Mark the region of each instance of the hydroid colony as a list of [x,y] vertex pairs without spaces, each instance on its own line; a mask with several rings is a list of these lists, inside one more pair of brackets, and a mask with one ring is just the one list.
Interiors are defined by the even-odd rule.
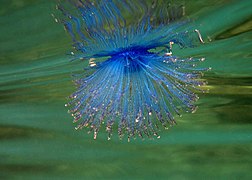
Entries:
[[197,109],[193,103],[199,98],[194,92],[202,91],[198,86],[205,85],[204,81],[200,80],[203,71],[208,69],[197,68],[196,65],[204,59],[184,58],[178,58],[172,54],[172,46],[177,45],[182,48],[194,46],[195,39],[192,34],[197,34],[201,42],[203,41],[198,30],[194,31],[188,28],[188,21],[176,21],[184,16],[184,7],[179,5],[171,5],[167,0],[148,2],[150,1],[116,0],[68,0],[70,1],[60,3],[57,7],[65,16],[59,20],[64,24],[65,28],[71,35],[75,51],[73,54],[75,59],[81,59],[88,60],[90,65],[83,73],[76,76],[75,81],[78,87],[77,91],[70,96],[71,100],[66,106],[70,107],[70,111],[74,118],[74,122],[78,124],[76,129],[81,129],[87,126],[94,135],[96,140],[98,132],[103,125],[108,133],[108,139],[111,138],[113,126],[116,126],[120,138],[126,134],[129,139],[136,136],[159,137],[157,133],[160,123],[166,128],[175,124],[174,115],[180,115],[180,111],[193,112]]

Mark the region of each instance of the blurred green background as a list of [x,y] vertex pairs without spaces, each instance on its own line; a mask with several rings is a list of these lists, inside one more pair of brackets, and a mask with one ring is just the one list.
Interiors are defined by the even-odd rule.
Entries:
[[84,131],[75,131],[72,119],[64,106],[67,101],[66,97],[75,90],[70,75],[85,66],[84,62],[70,62],[70,57],[65,54],[71,50],[72,41],[61,25],[56,23],[51,15],[55,10],[55,1],[33,0],[0,0],[0,123],[0,179],[252,179],[252,112],[251,105],[252,95],[251,91],[252,63],[252,19],[252,0],[185,0],[185,9],[188,16],[194,20],[195,28],[200,29],[206,43],[194,49],[184,49],[173,53],[183,56],[195,56],[207,57],[203,66],[212,67],[212,71],[205,74],[204,78],[208,80],[210,92],[206,94],[200,94],[199,109],[195,114],[184,114],[182,118],[177,118],[178,125],[168,130],[160,132],[161,140],[134,140],[128,143],[126,139],[120,141],[115,133],[111,141],[107,141],[105,130],[100,133],[97,140],[93,140],[92,134],[88,134]]

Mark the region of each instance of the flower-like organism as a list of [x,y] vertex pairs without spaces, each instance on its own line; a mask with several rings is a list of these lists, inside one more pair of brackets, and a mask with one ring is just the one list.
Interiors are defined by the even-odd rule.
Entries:
[[78,122],[76,129],[89,128],[89,132],[94,132],[94,139],[96,139],[101,126],[105,127],[108,133],[108,139],[111,138],[113,126],[117,126],[119,138],[126,134],[129,139],[136,136],[159,137],[157,133],[159,124],[167,128],[175,124],[174,115],[180,115],[181,111],[193,112],[197,109],[194,103],[199,97],[194,93],[202,90],[197,86],[201,86],[206,83],[200,79],[203,71],[207,70],[207,68],[197,68],[196,65],[205,58],[178,58],[172,54],[172,46],[176,46],[181,48],[194,47],[197,37],[203,42],[202,38],[198,30],[195,32],[190,28],[188,20],[180,20],[184,15],[185,6],[177,5],[173,5],[165,0],[156,1],[126,0],[70,0],[65,2],[61,2],[57,7],[64,15],[59,21],[63,23],[66,29],[72,37],[73,45],[75,52],[72,53],[75,59],[83,59],[89,61],[89,65],[82,74],[76,75],[75,82],[79,88],[70,97],[71,101],[65,105],[69,106],[75,123]]

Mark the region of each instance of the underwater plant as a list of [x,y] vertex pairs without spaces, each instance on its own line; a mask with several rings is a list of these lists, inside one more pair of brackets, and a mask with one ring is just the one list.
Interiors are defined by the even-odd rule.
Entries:
[[81,74],[75,75],[75,82],[78,88],[70,97],[71,101],[65,105],[70,107],[70,111],[74,119],[74,123],[78,122],[76,129],[82,129],[84,126],[90,128],[89,132],[93,132],[95,140],[103,123],[108,133],[108,139],[110,139],[112,134],[112,130],[114,126],[118,126],[118,133],[120,138],[126,134],[129,139],[136,136],[159,137],[158,133],[158,127],[161,123],[165,128],[177,124],[173,116],[180,115],[182,111],[193,112],[197,109],[194,103],[199,97],[194,92],[204,92],[199,86],[203,86],[206,82],[200,79],[203,71],[207,71],[207,68],[198,68],[195,66],[205,58],[181,58],[177,57],[172,54],[172,46],[178,46],[181,48],[194,47],[197,40],[203,41],[199,31],[188,27],[189,20],[183,18],[184,14],[184,6],[176,4],[172,4],[165,0],[156,1],[126,0],[70,0],[61,3],[56,7],[65,15],[57,21],[63,23],[65,28],[71,36],[75,50],[72,54],[74,59],[81,59],[89,61],[89,65]]

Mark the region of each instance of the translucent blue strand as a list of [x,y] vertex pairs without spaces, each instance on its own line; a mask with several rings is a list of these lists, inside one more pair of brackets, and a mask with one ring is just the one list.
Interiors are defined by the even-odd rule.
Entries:
[[[201,80],[202,72],[207,70],[207,68],[197,68],[196,65],[205,59],[183,58],[179,58],[172,55],[172,45],[176,44],[183,48],[188,47],[193,47],[195,44],[193,33],[188,28],[188,21],[183,20],[179,22],[176,20],[183,17],[183,7],[178,5],[172,5],[167,1],[149,3],[145,1],[121,0],[122,1],[110,0],[87,0],[83,1],[79,0],[71,0],[60,4],[57,8],[65,15],[59,20],[64,24],[65,28],[69,33],[73,41],[73,47],[75,48],[74,59],[84,59],[89,61],[90,67],[82,74],[77,76],[75,82],[78,87],[77,91],[70,96],[71,100],[66,106],[69,106],[75,123],[78,122],[76,129],[81,129],[84,127],[90,127],[89,132],[93,131],[95,140],[102,124],[105,124],[109,139],[111,138],[113,126],[117,126],[119,138],[126,134],[129,139],[136,136],[159,137],[157,133],[159,124],[167,128],[175,124],[174,115],[180,115],[182,111],[193,112],[197,109],[194,103],[199,97],[193,92],[198,91],[203,92],[199,86],[205,85],[205,82]],[[131,19],[127,18],[130,14]]]

